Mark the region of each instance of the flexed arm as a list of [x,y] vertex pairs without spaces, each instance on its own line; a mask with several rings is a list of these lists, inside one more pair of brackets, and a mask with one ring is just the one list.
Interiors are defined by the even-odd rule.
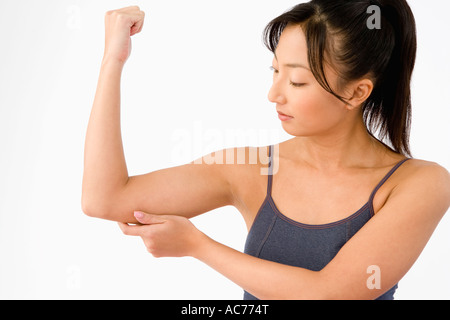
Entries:
[[89,215],[95,215],[94,210],[108,210],[104,206],[113,194],[127,183],[128,173],[123,150],[120,123],[120,84],[122,69],[131,51],[131,36],[141,31],[144,19],[144,12],[139,10],[139,7],[129,7],[118,10],[107,12],[105,18],[105,48],[95,97],[86,134],[84,160],[84,168],[82,188],[82,203],[83,211]]
[[160,170],[137,176],[128,176],[121,135],[120,116],[120,84],[122,69],[131,52],[131,37],[142,30],[145,15],[137,6],[106,12],[105,23],[105,50],[96,93],[88,126],[85,143],[84,166],[82,189],[82,209],[87,216],[122,222],[137,222],[133,214],[136,209],[157,214],[177,214],[189,218],[223,206],[236,204],[236,197],[232,189],[233,181],[241,179],[235,172],[235,165],[217,164],[226,162],[226,153],[221,150],[205,156],[221,157],[220,161],[211,164],[211,161],[203,161],[203,157],[185,165]]

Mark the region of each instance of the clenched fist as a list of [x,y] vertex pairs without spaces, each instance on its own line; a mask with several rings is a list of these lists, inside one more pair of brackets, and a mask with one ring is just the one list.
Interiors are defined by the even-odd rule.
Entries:
[[128,58],[131,52],[131,36],[132,36],[141,31],[143,26],[145,13],[137,6],[128,7],[116,10],[108,11],[105,16],[105,43],[104,60],[114,60],[124,64]]

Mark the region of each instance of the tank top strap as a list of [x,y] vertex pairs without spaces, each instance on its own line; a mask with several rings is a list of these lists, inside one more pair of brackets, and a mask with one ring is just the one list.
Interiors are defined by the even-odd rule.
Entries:
[[274,155],[274,151],[273,150],[274,146],[270,144],[269,149],[269,155],[268,174],[268,180],[267,191],[267,195],[271,195],[272,184],[273,176]]
[[412,158],[408,158],[404,159],[395,165],[384,177],[373,190],[370,196],[369,202],[372,202],[375,195],[378,190],[390,177],[402,164],[411,159]]

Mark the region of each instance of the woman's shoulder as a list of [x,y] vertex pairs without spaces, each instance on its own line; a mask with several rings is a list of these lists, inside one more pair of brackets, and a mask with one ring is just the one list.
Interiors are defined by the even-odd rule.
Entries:
[[404,163],[404,167],[401,173],[401,177],[398,188],[411,195],[411,197],[422,197],[430,201],[439,201],[445,206],[450,206],[450,173],[446,168],[436,162],[412,158]]
[[450,184],[450,174],[448,170],[444,167],[436,162],[425,160],[413,158],[409,158],[406,163],[408,168],[408,173],[413,176],[422,176],[421,179],[428,175],[430,179],[442,178],[444,182],[447,180]]

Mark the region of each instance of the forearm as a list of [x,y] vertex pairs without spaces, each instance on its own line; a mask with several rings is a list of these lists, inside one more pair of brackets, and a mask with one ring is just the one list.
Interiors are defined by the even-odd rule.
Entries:
[[219,243],[205,236],[205,238],[194,257],[205,263],[238,285],[246,291],[258,298],[266,300],[281,299],[285,300],[290,299],[321,299],[324,297],[325,285],[320,273],[301,268],[281,264],[257,258],[235,250]]
[[174,257],[191,256],[203,262],[225,276],[251,294],[260,299],[268,300],[277,299],[319,299],[330,298],[330,288],[337,288],[335,277],[325,276],[321,271],[317,272],[260,259],[240,252],[214,241],[196,228],[187,218],[173,215],[160,215],[140,213],[136,217],[140,225],[119,224],[123,233],[132,236],[141,236],[149,252],[156,257]]
[[83,206],[92,206],[103,205],[110,202],[113,195],[125,185],[128,179],[128,173],[122,143],[120,120],[120,83],[123,64],[112,60],[103,60],[100,73],[95,97],[89,121],[86,135],[84,155],[84,168],[82,188],[83,200]]

